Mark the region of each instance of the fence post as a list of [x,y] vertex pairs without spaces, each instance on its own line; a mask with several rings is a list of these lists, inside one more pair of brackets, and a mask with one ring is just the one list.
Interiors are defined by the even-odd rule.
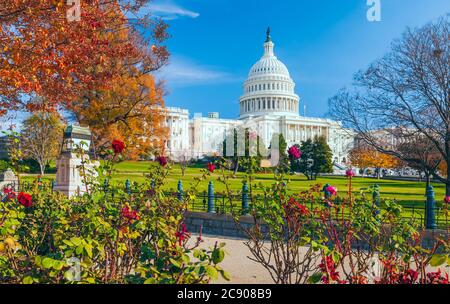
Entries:
[[243,184],[242,191],[242,213],[243,215],[247,215],[249,210],[249,202],[248,193],[249,191],[247,183],[246,182]]
[[379,211],[380,205],[380,190],[378,185],[375,185],[372,194],[373,202],[374,204],[377,208],[375,212],[375,215],[379,215],[380,213],[380,209]]
[[53,178],[51,182],[51,189],[53,193],[55,186],[56,188],[56,182]]
[[131,184],[129,179],[128,178],[125,182],[125,189],[127,194],[130,195],[131,193]]
[[425,223],[426,229],[437,229],[436,218],[435,212],[436,206],[435,200],[434,191],[433,187],[430,184],[426,189],[426,206],[425,219]]
[[325,184],[322,190],[324,193],[325,199],[329,199],[331,196],[330,192],[327,190],[326,189],[331,185],[329,184]]
[[210,181],[208,187],[208,213],[215,213],[214,198],[214,187],[212,181]]
[[182,201],[183,199],[183,187],[182,182],[180,179],[178,182],[178,191],[177,196],[179,201]]

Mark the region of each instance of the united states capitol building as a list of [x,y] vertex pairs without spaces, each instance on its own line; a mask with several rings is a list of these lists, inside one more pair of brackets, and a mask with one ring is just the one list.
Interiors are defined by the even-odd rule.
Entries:
[[300,106],[300,98],[295,92],[295,85],[286,66],[275,56],[273,43],[268,29],[262,57],[251,68],[247,79],[243,85],[243,95],[239,98],[240,116],[236,119],[221,119],[218,112],[213,112],[204,117],[200,114],[195,114],[192,119],[188,110],[170,107],[166,108],[166,122],[170,135],[166,142],[166,154],[175,159],[180,157],[201,158],[208,155],[221,154],[224,139],[236,129],[246,128],[255,131],[268,147],[275,132],[283,135],[289,147],[295,144],[299,144],[303,141],[319,136],[325,137],[333,153],[333,161],[337,164],[346,162],[348,158],[348,153],[353,146],[354,136],[350,130],[343,129],[341,123],[333,120],[301,116],[299,112]]

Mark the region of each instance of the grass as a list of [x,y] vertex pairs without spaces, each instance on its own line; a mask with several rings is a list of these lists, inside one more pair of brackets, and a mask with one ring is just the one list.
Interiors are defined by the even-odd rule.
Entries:
[[[423,206],[425,199],[425,182],[398,181],[357,177],[353,179],[353,191],[355,194],[360,193],[361,189],[377,184],[380,186],[381,194],[383,198],[395,199],[403,204]],[[288,187],[291,193],[298,192],[309,189],[312,185],[319,184],[323,185],[327,183],[337,187],[340,194],[344,195],[347,191],[348,180],[344,177],[319,177],[314,181],[309,181],[302,175],[290,175]],[[128,179],[133,182],[143,183],[145,179],[144,174],[155,163],[147,162],[126,161],[116,165],[117,174],[112,182],[122,184]],[[168,190],[176,189],[178,181],[181,180],[185,189],[194,182],[193,178],[201,176],[201,168],[195,167],[188,167],[185,174],[186,175],[182,176],[180,167],[176,164],[171,171],[167,179],[164,187]],[[256,175],[256,183],[261,183],[266,186],[272,185],[273,181],[273,173],[260,173]],[[232,189],[237,191],[241,189],[243,173],[238,173],[235,179],[231,179],[231,185]],[[218,170],[212,176],[216,192],[223,192],[225,189],[224,185],[216,179],[221,175]],[[445,189],[443,184],[436,183],[434,185],[437,201],[444,197]],[[206,180],[198,187],[197,191],[206,191],[208,186]],[[55,178],[55,174],[49,174],[44,177],[49,180]],[[35,176],[29,175],[24,178],[31,181]]]

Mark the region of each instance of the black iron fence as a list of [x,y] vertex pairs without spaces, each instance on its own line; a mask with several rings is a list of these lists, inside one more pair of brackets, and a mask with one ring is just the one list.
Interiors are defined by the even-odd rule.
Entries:
[[[212,212],[220,214],[248,214],[252,207],[252,202],[250,201],[248,188],[245,184],[240,192],[230,196],[224,193],[215,192],[211,181],[207,191],[200,192],[189,199],[189,210],[196,212]],[[434,192],[427,192],[427,201],[412,204],[404,203],[399,203],[402,207],[402,217],[408,219],[422,227],[447,229],[450,228],[447,209],[449,206],[442,203],[436,203],[434,200]],[[105,194],[114,200],[121,201],[127,200],[130,195],[139,193],[143,190],[136,184],[132,184],[127,180],[122,187],[116,185],[112,188],[107,181],[102,187]],[[45,191],[53,191],[56,185],[54,181],[50,182],[46,182],[39,180],[36,182],[21,182],[21,191],[29,191],[36,188]],[[165,196],[181,199],[185,194],[182,189],[182,185],[180,181],[177,191],[164,191]],[[253,195],[253,200],[258,201],[270,199],[266,196],[261,194]],[[308,206],[312,211],[319,203],[311,201]],[[341,214],[332,215],[333,217],[340,218]]]

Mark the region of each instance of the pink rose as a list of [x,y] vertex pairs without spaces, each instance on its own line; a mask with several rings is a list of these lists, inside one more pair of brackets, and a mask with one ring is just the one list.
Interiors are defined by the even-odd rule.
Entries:
[[355,171],[354,173],[353,169],[349,169],[347,170],[346,171],[346,175],[347,177],[351,177],[355,176]]
[[325,190],[332,196],[336,195],[337,193],[337,188],[333,186],[327,186]]

